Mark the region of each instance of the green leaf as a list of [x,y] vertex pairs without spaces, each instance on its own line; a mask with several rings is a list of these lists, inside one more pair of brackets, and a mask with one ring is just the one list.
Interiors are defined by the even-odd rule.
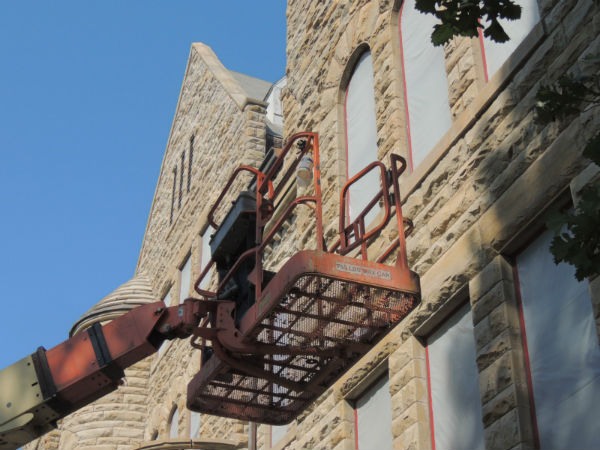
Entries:
[[508,1],[505,6],[501,11],[499,15],[501,18],[505,18],[511,20],[516,20],[521,18],[522,8],[518,5],[512,2],[513,1]]
[[416,0],[415,3],[415,8],[420,11],[424,13],[428,13],[433,14],[436,12],[436,7],[435,9],[436,1],[434,0]]
[[508,41],[510,39],[500,24],[496,19],[492,19],[490,25],[484,30],[484,34],[486,37],[490,37],[493,41],[501,43]]
[[434,46],[442,45],[450,41],[453,37],[455,33],[452,25],[448,24],[438,24],[434,26],[434,30],[431,36],[431,40]]

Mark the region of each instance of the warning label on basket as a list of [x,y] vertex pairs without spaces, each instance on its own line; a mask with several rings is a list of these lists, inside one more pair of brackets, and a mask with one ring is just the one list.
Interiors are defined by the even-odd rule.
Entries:
[[391,272],[384,270],[377,270],[369,268],[346,263],[336,262],[336,269],[339,271],[356,274],[388,280],[391,280]]

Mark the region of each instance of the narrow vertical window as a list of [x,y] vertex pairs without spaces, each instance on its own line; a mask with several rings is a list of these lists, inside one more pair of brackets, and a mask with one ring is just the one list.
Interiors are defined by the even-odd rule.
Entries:
[[[169,290],[162,300],[167,307],[171,306],[171,294],[170,290]],[[167,341],[165,340],[158,349],[158,356],[159,358],[163,355],[165,350],[167,347]]]
[[451,124],[451,119],[444,53],[442,46],[435,47],[431,42],[430,34],[437,20],[433,15],[420,13],[414,6],[416,0],[405,0],[402,5],[399,16],[400,44],[404,83],[406,119],[411,171],[419,164],[448,130]]
[[[212,256],[211,252],[210,243],[210,239],[214,230],[214,229],[210,224],[204,233],[201,238],[201,273],[203,272],[205,267],[210,261]],[[200,289],[207,289],[211,278],[212,273],[214,272],[214,267],[202,280],[200,284]]]
[[600,448],[600,439],[598,433],[598,418],[600,414],[600,353],[588,282],[579,282],[575,279],[573,266],[563,264],[555,265],[549,249],[552,233],[546,232],[529,245],[516,259],[516,275],[524,344],[530,388],[533,392],[532,407],[538,440],[539,448]]
[[190,137],[190,142],[188,156],[188,166],[187,187],[187,192],[189,193],[191,188],[192,166],[193,158],[194,140],[194,136]]
[[185,261],[180,270],[180,289],[179,302],[180,304],[189,296],[191,284],[191,256],[188,255]]
[[485,449],[478,371],[476,363],[476,357],[473,322],[470,306],[466,305],[448,319],[439,329],[428,338],[426,347],[432,441],[434,449],[470,450]]
[[[348,179],[354,176],[370,163],[378,159],[377,144],[377,132],[375,112],[373,69],[371,52],[367,51],[358,60],[346,91],[345,104],[345,113],[347,156],[347,175]],[[373,198],[380,188],[379,174],[373,171],[351,187],[349,194],[349,214],[350,220],[354,220]],[[377,212],[375,207],[367,217],[366,224],[373,220]]]
[[176,188],[177,182],[177,169],[176,166],[173,170],[173,176],[172,195],[171,200],[170,219],[170,223],[172,223],[173,222],[175,203]]
[[356,448],[360,450],[371,450],[389,449],[394,448],[393,444],[392,425],[392,412],[391,399],[389,389],[389,377],[386,375],[379,380],[356,400],[355,411],[355,430]]
[[539,9],[538,10],[537,0],[520,0],[516,2],[521,6],[521,18],[517,20],[510,20],[500,19],[499,21],[511,40],[503,43],[496,42],[487,37],[484,38],[480,30],[480,39],[482,47],[484,63],[484,67],[486,75],[486,81],[490,79],[495,74],[523,40],[540,20]]
[[184,150],[181,154],[181,168],[180,172],[179,189],[178,204],[178,208],[181,208],[183,192],[184,173],[185,157],[185,152]]

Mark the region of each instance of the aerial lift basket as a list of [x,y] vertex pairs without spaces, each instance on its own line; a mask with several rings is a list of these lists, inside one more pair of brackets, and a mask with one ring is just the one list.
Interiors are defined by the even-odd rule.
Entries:
[[[380,161],[373,162],[346,183],[340,195],[339,236],[328,248],[323,231],[319,146],[317,133],[298,133],[263,172],[244,165],[234,172],[209,214],[209,222],[216,230],[211,242],[212,258],[196,281],[195,290],[207,300],[220,302],[217,311],[196,330],[192,345],[204,350],[202,368],[188,386],[187,408],[204,413],[275,425],[288,423],[296,417],[365,354],[414,308],[420,300],[419,278],[407,267],[405,237],[413,226],[402,214],[398,179],[406,166],[403,158],[393,154],[389,170]],[[316,249],[297,252],[276,273],[263,269],[264,250],[282,233],[282,226],[299,205],[313,214]],[[351,219],[347,210],[352,186],[370,173],[379,173],[380,189],[362,211]],[[219,225],[214,216],[245,170],[253,175],[252,192],[245,194],[247,198],[236,201]],[[282,202],[297,171],[312,163],[312,194]],[[373,261],[367,260],[367,247],[384,230],[394,238],[390,246]],[[214,292],[199,287],[214,265],[219,275],[218,286]],[[392,259],[396,249],[396,261],[390,265],[383,262]],[[251,234],[251,239],[241,239],[245,231]],[[398,227],[389,226],[392,218]],[[368,213],[371,224],[365,224]]]

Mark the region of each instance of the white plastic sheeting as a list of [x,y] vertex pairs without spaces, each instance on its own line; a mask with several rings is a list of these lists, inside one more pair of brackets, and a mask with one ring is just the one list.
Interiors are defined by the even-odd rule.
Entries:
[[181,279],[180,288],[179,303],[181,304],[185,299],[189,297],[191,278],[191,258],[189,255],[181,269],[180,274],[180,281]]
[[169,438],[172,439],[176,439],[178,436],[179,411],[179,410],[176,406],[172,416],[171,421],[169,428]]
[[287,432],[289,425],[283,425],[279,426],[272,426],[271,429],[271,447],[275,446],[285,435]]
[[435,440],[435,448],[439,450],[468,450],[485,449],[482,418],[482,410],[475,348],[474,331],[471,311],[469,305],[465,305],[440,327],[428,340],[428,359],[430,379],[430,388],[433,416],[433,425]]
[[[158,357],[160,358],[164,353],[167,347],[169,341],[164,340],[158,349]],[[171,300],[171,294],[169,290],[162,300],[168,308],[170,306]]]
[[[348,158],[347,162],[348,172],[348,178],[352,177],[370,163],[378,159],[377,144],[377,130],[376,123],[372,58],[371,53],[367,51],[360,58],[355,68],[347,90],[345,106],[347,146]],[[374,170],[351,187],[349,194],[349,214],[350,220],[354,220],[380,189],[380,179],[379,172]],[[366,221],[367,226],[374,219],[378,211],[378,207],[376,205],[367,216]]]
[[361,396],[356,402],[358,450],[374,450],[393,449],[392,420],[392,413],[391,400],[389,390],[389,378],[386,376],[376,383]]
[[518,0],[515,2],[521,6],[521,18],[513,21],[502,19],[499,21],[503,28],[508,35],[510,40],[504,43],[499,43],[495,42],[488,37],[484,37],[484,48],[488,80],[495,74],[503,64],[540,20],[537,0]]
[[410,143],[412,164],[415,168],[424,158],[450,127],[452,121],[449,104],[448,89],[443,48],[442,46],[435,47],[431,42],[431,33],[437,20],[433,15],[421,13],[414,8],[415,0],[405,0],[403,4],[400,19],[400,27],[405,87],[408,113],[408,126],[410,134]]
[[201,421],[201,414],[197,412],[193,411],[191,411],[190,418],[190,438],[193,439],[199,436]]
[[[214,232],[214,229],[210,224],[202,236],[201,240],[201,273],[210,261],[212,256],[210,246],[210,240],[211,236]],[[203,279],[200,284],[200,289],[208,289],[212,274],[214,273],[214,267],[209,272]]]
[[517,257],[517,264],[536,413],[541,449],[564,449],[569,448],[583,450],[600,448],[600,437],[598,421],[600,417],[600,352],[591,303],[588,281],[578,282],[574,276],[574,268],[566,264],[555,265],[549,250],[552,233],[545,232]]

